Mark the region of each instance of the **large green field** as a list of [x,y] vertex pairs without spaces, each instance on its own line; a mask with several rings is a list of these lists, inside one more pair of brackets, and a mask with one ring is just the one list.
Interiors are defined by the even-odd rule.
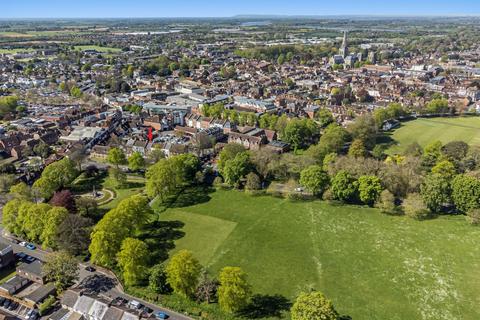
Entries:
[[197,258],[213,273],[228,265],[241,266],[248,273],[255,292],[262,294],[280,294],[292,301],[299,292],[314,288],[322,291],[333,300],[340,313],[348,315],[357,320],[390,319],[457,320],[480,319],[480,229],[468,225],[462,216],[442,216],[432,220],[419,222],[405,217],[385,215],[374,209],[351,206],[336,206],[319,201],[309,202],[294,202],[267,196],[253,197],[237,191],[216,191],[203,198],[202,203],[169,209],[160,214],[162,219],[183,222],[185,235],[175,242],[176,247],[173,251],[185,248],[192,250]]
[[109,47],[105,47],[94,45],[83,45],[81,46],[74,46],[75,50],[83,51],[88,50],[96,50],[97,52],[106,53],[116,53],[121,52],[121,49],[117,48]]
[[455,140],[459,140],[464,141],[472,145],[480,146],[480,117],[458,117],[456,118],[421,118],[411,121],[402,123],[401,127],[393,131],[390,135],[394,144],[386,152],[390,154],[401,153],[410,144],[417,141],[422,147],[431,142],[437,140],[446,143]]

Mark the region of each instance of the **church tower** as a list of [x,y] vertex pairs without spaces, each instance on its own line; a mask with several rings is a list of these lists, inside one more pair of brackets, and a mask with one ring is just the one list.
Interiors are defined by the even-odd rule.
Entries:
[[348,44],[347,31],[344,31],[343,41],[341,46],[340,49],[339,54],[344,58],[349,55],[348,48]]

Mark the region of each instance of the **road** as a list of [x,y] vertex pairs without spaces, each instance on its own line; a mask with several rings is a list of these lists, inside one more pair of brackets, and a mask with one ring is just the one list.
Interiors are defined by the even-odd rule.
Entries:
[[[193,320],[190,317],[158,306],[133,296],[124,293],[116,278],[107,272],[102,271],[100,267],[92,266],[97,270],[94,272],[89,272],[85,270],[85,267],[91,265],[87,263],[80,263],[79,280],[75,287],[80,287],[90,291],[91,293],[106,297],[113,299],[117,297],[122,297],[128,300],[135,300],[147,306],[155,311],[161,311],[167,313],[172,320]],[[24,247],[14,243],[4,234],[4,230],[0,226],[0,242],[2,243],[11,245],[15,253],[22,252],[36,258],[41,261],[46,261],[48,257],[52,252],[43,250],[38,248],[34,250],[29,250]]]

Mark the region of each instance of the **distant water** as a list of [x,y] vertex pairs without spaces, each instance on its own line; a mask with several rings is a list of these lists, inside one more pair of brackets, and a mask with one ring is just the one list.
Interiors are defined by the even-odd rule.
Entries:
[[244,27],[261,26],[265,26],[270,25],[273,23],[270,21],[250,21],[252,22],[247,22],[241,23],[241,26]]

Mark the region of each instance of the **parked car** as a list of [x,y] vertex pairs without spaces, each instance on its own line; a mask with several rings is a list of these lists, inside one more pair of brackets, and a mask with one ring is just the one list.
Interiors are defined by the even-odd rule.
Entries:
[[24,241],[23,241],[19,243],[19,245],[24,247],[28,244]]
[[15,254],[16,256],[19,260],[23,260],[27,255],[26,254],[22,252],[19,252]]
[[27,255],[26,254],[25,260],[30,263],[35,261],[36,259],[37,258]]
[[8,299],[6,299],[3,304],[4,309],[5,308],[8,308],[12,302],[12,300]]
[[140,309],[144,306],[141,303],[135,300],[131,300],[128,305],[129,308],[134,309]]
[[36,246],[34,245],[29,243],[29,245],[28,243],[25,247],[30,250],[35,250],[36,248]]
[[149,314],[153,312],[153,310],[147,306],[144,306],[143,308],[143,312],[147,314]]
[[3,304],[6,299],[5,297],[0,297],[0,305],[4,305]]
[[97,270],[95,268],[91,266],[87,266],[86,268],[85,266],[85,270],[89,272],[94,272]]
[[37,319],[39,315],[37,311],[33,309],[32,309],[27,313],[26,318],[28,320],[35,320]]
[[169,315],[168,314],[164,312],[159,311],[154,314],[155,316],[155,318],[163,320],[164,319],[168,319],[169,317]]
[[17,308],[19,304],[18,303],[14,301],[15,302],[12,302],[8,308],[8,310],[12,311],[16,309]]

